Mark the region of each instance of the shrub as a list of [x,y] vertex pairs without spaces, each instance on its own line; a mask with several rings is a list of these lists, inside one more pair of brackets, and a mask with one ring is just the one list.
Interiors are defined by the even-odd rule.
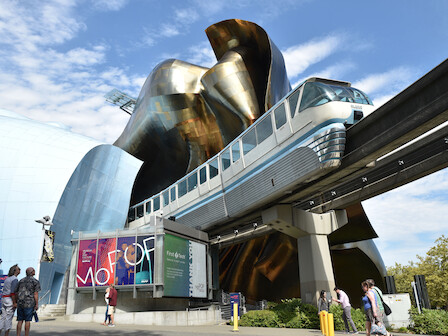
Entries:
[[255,311],[250,311],[242,316],[239,322],[240,326],[261,327],[280,327],[280,321],[276,313],[272,311],[268,310],[261,310],[257,311],[253,310]]
[[411,330],[419,334],[444,335],[448,335],[448,311],[440,310],[423,309],[421,314],[418,313],[417,308],[412,307],[410,311],[412,324]]
[[[334,322],[334,329],[337,330],[345,330],[345,325],[343,321],[342,315],[343,311],[342,307],[339,305],[331,305],[329,310],[331,310],[329,312],[333,314]],[[351,311],[352,320],[353,320],[358,331],[362,331],[365,330],[365,316],[364,312],[360,309],[356,309],[352,308]]]

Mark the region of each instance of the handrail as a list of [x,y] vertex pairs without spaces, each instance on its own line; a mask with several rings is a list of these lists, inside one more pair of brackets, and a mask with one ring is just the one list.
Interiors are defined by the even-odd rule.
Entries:
[[51,289],[48,289],[45,294],[41,297],[39,298],[39,302],[43,301],[43,300],[51,291]]

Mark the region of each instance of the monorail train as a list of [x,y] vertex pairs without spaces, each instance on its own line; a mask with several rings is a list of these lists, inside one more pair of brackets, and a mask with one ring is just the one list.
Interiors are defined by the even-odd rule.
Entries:
[[167,218],[172,216],[181,224],[206,230],[260,208],[290,191],[293,186],[314,180],[339,166],[344,153],[346,128],[370,113],[374,110],[372,102],[362,91],[351,87],[351,83],[318,78],[311,78],[300,84],[216,155],[166,189],[146,200],[131,207],[128,216],[128,226],[132,228],[149,223],[149,216],[157,215]]

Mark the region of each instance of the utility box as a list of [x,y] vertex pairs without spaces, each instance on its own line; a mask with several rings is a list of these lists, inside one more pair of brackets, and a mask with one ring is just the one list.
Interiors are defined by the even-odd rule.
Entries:
[[411,302],[410,297],[408,293],[404,293],[402,294],[383,294],[383,299],[386,304],[391,308],[392,312],[390,315],[385,317],[384,320],[386,327],[391,327],[395,329],[402,327],[408,327],[410,323],[410,316],[409,311],[411,307]]

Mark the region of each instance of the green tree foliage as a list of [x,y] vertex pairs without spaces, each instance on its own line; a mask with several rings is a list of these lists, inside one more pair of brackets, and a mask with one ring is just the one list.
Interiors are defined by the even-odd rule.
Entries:
[[417,256],[419,261],[415,263],[410,262],[409,266],[396,263],[395,266],[388,268],[388,274],[394,276],[397,290],[400,293],[409,293],[412,300],[414,301],[414,297],[411,286],[411,282],[414,281],[414,275],[420,274],[425,276],[429,299],[432,306],[436,307],[448,309],[448,259],[448,238],[443,235],[435,241],[435,245],[427,252],[425,257]]
[[443,307],[448,308],[448,281],[447,283],[448,275],[448,237],[442,236],[434,242],[437,244],[426,253],[426,257],[422,257],[418,256],[419,261],[419,270],[425,277],[426,283],[431,304],[434,307]]

